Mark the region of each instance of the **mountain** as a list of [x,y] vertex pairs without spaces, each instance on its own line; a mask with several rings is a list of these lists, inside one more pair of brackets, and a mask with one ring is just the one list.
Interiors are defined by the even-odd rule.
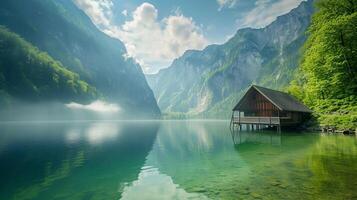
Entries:
[[183,113],[187,115],[191,115],[205,117],[227,117],[231,114],[230,110],[239,99],[245,89],[253,83],[273,88],[284,88],[290,81],[294,72],[297,67],[300,54],[299,50],[303,45],[306,39],[305,33],[310,23],[310,19],[313,12],[313,1],[304,1],[296,8],[290,11],[289,13],[279,17],[272,23],[265,28],[257,29],[247,28],[238,30],[234,37],[222,45],[210,45],[201,51],[193,50],[186,51],[183,56],[175,60],[168,68],[160,70],[157,74],[147,76],[149,84],[153,90],[161,110],[166,113]]
[[78,102],[85,103],[96,98],[97,94],[94,88],[84,81],[79,79],[79,75],[68,70],[59,62],[55,60],[47,54],[38,50],[38,49],[15,34],[0,26],[0,108],[4,108],[8,106],[13,98],[24,99],[31,101],[47,101],[56,99],[63,102],[74,100]]
[[118,104],[122,109],[126,116],[136,116],[140,115],[157,116],[160,112],[152,91],[148,85],[140,66],[131,59],[125,58],[126,50],[122,42],[116,39],[112,38],[101,32],[81,10],[70,0],[28,0],[24,1],[2,0],[0,10],[0,25],[4,26],[11,31],[19,35],[25,40],[32,44],[41,51],[46,52],[49,56],[63,64],[68,70],[78,74],[82,80],[95,87],[98,93],[106,101]]

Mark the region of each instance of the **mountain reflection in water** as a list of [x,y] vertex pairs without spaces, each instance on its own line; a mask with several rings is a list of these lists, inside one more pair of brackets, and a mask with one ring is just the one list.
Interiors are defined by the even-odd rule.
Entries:
[[230,133],[228,121],[146,121],[136,122],[102,121],[98,122],[14,123],[0,123],[0,174],[1,180],[0,199],[254,199],[258,198],[263,199],[334,199],[338,198],[351,199],[356,198],[357,138],[334,135],[325,135],[309,133],[284,133],[279,134],[266,131]]

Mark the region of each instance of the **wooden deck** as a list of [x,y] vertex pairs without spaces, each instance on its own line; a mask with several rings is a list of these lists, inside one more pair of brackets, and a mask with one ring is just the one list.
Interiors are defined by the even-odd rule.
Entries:
[[232,119],[232,123],[235,124],[246,124],[263,125],[280,125],[280,118],[278,117],[235,117],[233,118]]
[[254,129],[258,130],[268,126],[269,127],[276,127],[278,132],[280,133],[281,131],[281,121],[282,117],[244,117],[240,116],[242,117],[232,117],[230,125],[230,129],[233,131],[234,131],[236,126],[238,126],[239,129],[237,130],[242,130],[242,125],[246,125],[247,130]]
[[240,131],[241,129],[242,131],[242,125],[246,125],[247,129],[248,130],[252,129],[252,130],[256,129],[257,130],[264,128],[265,126],[272,127],[276,127],[278,132],[280,133],[281,129],[281,120],[283,119],[287,119],[287,117],[244,117],[240,116],[242,117],[232,117],[230,125],[231,130],[235,131],[234,130],[235,126],[238,126]]

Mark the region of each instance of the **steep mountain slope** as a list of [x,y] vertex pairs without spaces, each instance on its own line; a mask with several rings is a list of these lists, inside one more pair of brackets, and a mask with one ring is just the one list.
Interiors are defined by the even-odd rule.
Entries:
[[79,79],[78,74],[72,72],[67,69],[59,62],[55,60],[45,53],[40,51],[29,43],[25,41],[17,35],[0,26],[0,109],[8,107],[11,101],[15,98],[21,99],[34,102],[57,100],[63,102],[75,101],[85,103],[96,98],[97,95],[94,87]]
[[299,50],[306,39],[305,32],[309,24],[311,16],[313,12],[313,5],[312,1],[302,2],[303,3],[285,15],[278,17],[276,21],[264,28],[260,29],[245,28],[237,31],[236,35],[223,45],[211,45],[201,51],[188,51],[181,57],[175,60],[170,67],[162,70],[157,74],[147,76],[149,83],[153,90],[158,102],[159,106],[163,112],[172,113],[178,112],[193,115],[200,115],[206,117],[226,117],[230,114],[230,110],[241,94],[250,84],[255,83],[263,85],[267,87],[278,88],[284,87],[291,79],[292,75],[298,64]]
[[20,1],[5,0],[1,2],[0,13],[0,24],[5,26],[36,46],[42,51],[46,52],[55,59],[60,61],[72,71],[78,73],[81,77],[90,84],[96,87],[98,92],[102,94],[106,101],[117,103],[125,111],[127,115],[135,115],[144,113],[148,113],[152,116],[160,113],[153,94],[147,83],[139,65],[132,60],[123,58],[126,51],[123,44],[119,41],[108,36],[97,29],[86,15],[79,9],[74,4],[71,0],[34,0]]

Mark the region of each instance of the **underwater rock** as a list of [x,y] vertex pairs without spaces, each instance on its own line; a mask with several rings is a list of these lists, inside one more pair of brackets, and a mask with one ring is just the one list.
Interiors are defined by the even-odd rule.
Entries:
[[245,195],[251,194],[250,193],[250,192],[246,190],[242,191],[241,191],[238,193]]
[[251,195],[251,196],[256,199],[261,199],[262,197],[260,194],[253,192],[249,194]]
[[277,186],[281,185],[281,183],[277,181],[274,181],[272,182],[271,183],[272,186]]
[[205,188],[197,188],[193,190],[195,191],[194,192],[202,193],[207,192],[207,189]]
[[288,186],[288,184],[280,184],[279,187],[283,189],[286,189]]

